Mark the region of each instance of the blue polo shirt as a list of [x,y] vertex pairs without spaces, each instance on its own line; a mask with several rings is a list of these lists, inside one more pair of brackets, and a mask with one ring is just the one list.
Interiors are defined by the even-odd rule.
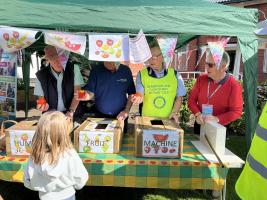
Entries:
[[127,94],[130,95],[135,93],[135,87],[132,74],[129,68],[124,65],[120,65],[116,72],[112,72],[105,68],[103,62],[98,65],[93,67],[90,73],[88,83],[85,87],[85,89],[95,94],[95,105],[98,111],[104,114],[111,115],[115,115],[119,114],[123,109],[124,111],[127,101]]

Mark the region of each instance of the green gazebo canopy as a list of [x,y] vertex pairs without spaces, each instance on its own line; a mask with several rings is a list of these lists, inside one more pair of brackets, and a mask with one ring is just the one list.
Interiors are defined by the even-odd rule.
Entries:
[[[247,143],[250,144],[257,123],[256,106],[257,68],[258,67],[257,52],[258,43],[256,37],[253,32],[256,28],[258,17],[258,11],[255,9],[246,9],[222,5],[200,0],[105,0],[48,0],[44,1],[36,0],[12,0],[1,4],[0,13],[0,25],[3,25],[28,28],[65,30],[72,32],[86,32],[93,31],[127,33],[137,33],[141,29],[147,34],[179,34],[179,45],[182,45],[196,35],[213,35],[236,36],[242,53],[242,57],[244,64],[244,82]],[[26,75],[29,68],[24,65]]]

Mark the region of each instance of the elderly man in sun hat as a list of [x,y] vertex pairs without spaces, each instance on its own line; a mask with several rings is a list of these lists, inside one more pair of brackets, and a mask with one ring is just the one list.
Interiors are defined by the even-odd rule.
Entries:
[[81,86],[84,84],[82,76],[78,65],[75,65],[71,62],[69,60],[65,63],[61,62],[60,57],[55,47],[49,45],[44,48],[45,58],[48,62],[49,66],[42,69],[37,72],[36,75],[37,78],[35,86],[34,95],[38,96],[39,98],[37,102],[37,109],[43,112],[50,110],[56,110],[64,112],[67,116],[72,118],[79,103],[79,101],[74,98],[74,92],[80,90]]

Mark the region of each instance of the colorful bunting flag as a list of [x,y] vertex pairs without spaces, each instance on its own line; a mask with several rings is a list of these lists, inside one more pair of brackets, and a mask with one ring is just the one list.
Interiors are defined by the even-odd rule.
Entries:
[[84,35],[79,35],[71,34],[60,32],[45,32],[44,35],[45,39],[45,43],[62,49],[72,52],[82,55],[85,53],[86,43],[86,36]]
[[159,35],[158,37],[157,35],[157,41],[159,45],[162,52],[166,68],[167,67],[170,65],[170,64],[172,60],[174,53],[174,52],[176,45],[178,36],[163,35]]
[[0,47],[5,51],[11,53],[11,52],[15,52],[19,50],[23,49],[29,46],[35,42],[35,41],[39,38],[35,39],[35,36],[38,31],[36,31],[25,29],[18,28],[12,27],[0,27]]
[[104,61],[129,61],[129,36],[126,34],[106,34],[108,33],[102,34],[94,33],[90,33],[89,36],[89,60]]
[[217,70],[220,66],[221,62],[225,47],[228,42],[230,38],[231,37],[214,37],[208,40],[208,45],[212,55],[217,68]]

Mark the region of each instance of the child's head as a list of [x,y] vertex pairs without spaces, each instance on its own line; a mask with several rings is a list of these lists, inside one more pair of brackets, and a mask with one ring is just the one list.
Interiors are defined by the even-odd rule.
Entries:
[[51,165],[58,160],[60,154],[73,147],[68,134],[70,130],[70,122],[62,112],[56,111],[52,112],[47,112],[42,115],[39,121],[32,143],[32,159],[35,164],[42,164],[46,159]]

